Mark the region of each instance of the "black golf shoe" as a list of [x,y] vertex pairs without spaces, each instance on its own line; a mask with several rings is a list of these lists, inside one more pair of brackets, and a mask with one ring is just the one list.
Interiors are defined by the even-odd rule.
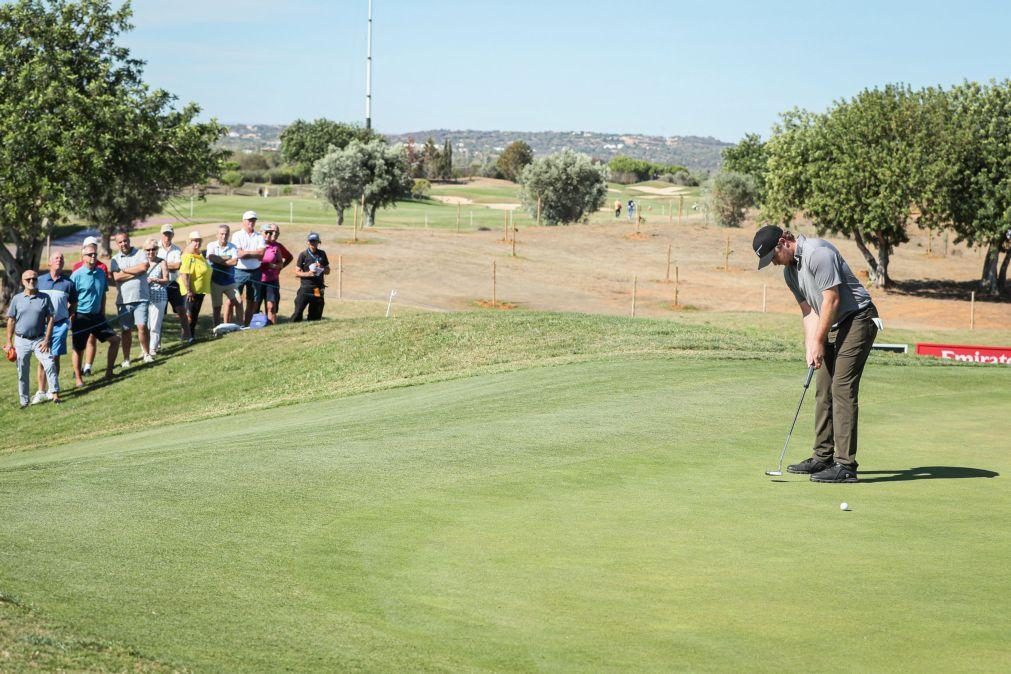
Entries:
[[815,457],[811,457],[797,464],[792,464],[787,467],[788,472],[798,474],[812,474],[821,472],[829,468],[833,465],[831,462],[825,462]]
[[839,464],[835,464],[830,467],[817,473],[813,473],[810,478],[811,481],[827,483],[854,483],[858,481],[857,475],[856,471],[849,467]]

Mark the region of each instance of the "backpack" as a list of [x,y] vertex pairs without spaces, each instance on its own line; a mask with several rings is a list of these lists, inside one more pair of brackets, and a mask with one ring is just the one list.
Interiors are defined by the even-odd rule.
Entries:
[[258,329],[263,328],[270,324],[267,316],[263,313],[255,313],[250,320],[249,329]]

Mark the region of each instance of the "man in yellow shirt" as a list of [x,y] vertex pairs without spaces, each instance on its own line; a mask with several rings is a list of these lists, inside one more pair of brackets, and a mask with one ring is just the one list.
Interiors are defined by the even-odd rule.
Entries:
[[190,233],[187,245],[183,252],[178,273],[178,282],[185,299],[185,307],[190,330],[189,344],[195,343],[196,327],[199,314],[205,295],[211,292],[211,266],[201,251],[202,237],[199,231],[194,230]]

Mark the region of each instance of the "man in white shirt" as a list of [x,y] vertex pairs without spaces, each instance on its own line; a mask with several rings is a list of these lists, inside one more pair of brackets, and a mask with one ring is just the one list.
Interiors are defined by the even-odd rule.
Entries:
[[180,338],[184,343],[188,342],[190,335],[187,317],[185,311],[185,303],[179,288],[177,277],[181,262],[182,251],[179,247],[173,244],[174,232],[173,224],[164,224],[161,229],[161,239],[159,244],[158,257],[165,260],[170,282],[166,287],[166,291],[169,304],[178,317],[181,328]]
[[248,326],[262,293],[260,265],[266,246],[265,239],[255,231],[257,216],[256,211],[246,211],[242,217],[242,228],[232,235],[231,242],[236,246],[238,259],[235,268],[236,293],[240,304],[245,293],[244,311],[242,313],[243,326]]
[[231,323],[234,319],[234,311],[238,302],[235,290],[234,270],[238,260],[238,250],[234,244],[229,242],[230,226],[223,224],[218,227],[216,240],[207,245],[206,256],[212,267],[211,295],[214,326],[220,325],[222,321],[222,309],[223,297],[228,299],[228,307],[226,311],[226,322]]

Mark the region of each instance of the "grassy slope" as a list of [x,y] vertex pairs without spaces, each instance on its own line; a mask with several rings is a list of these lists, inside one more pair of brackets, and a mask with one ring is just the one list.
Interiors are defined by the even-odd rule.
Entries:
[[[172,353],[150,366],[138,368],[117,377],[113,386],[98,381],[82,390],[70,389],[62,407],[36,406],[22,412],[13,404],[0,406],[0,425],[11,430],[0,439],[0,454],[68,441],[82,434],[92,436],[121,433],[152,424],[182,422],[218,416],[233,410],[257,409],[526,366],[562,363],[621,354],[694,355],[783,358],[793,342],[770,334],[760,335],[703,325],[687,325],[671,321],[631,321],[621,318],[521,313],[477,312],[451,315],[418,314],[387,321],[365,318],[287,325],[264,331],[250,331]],[[0,391],[16,391],[14,367],[0,368]]]
[[[0,460],[0,510],[9,514],[0,534],[0,586],[31,599],[43,614],[166,660],[204,669],[278,671],[284,669],[520,669],[885,671],[1007,670],[1011,498],[1001,478],[971,478],[985,470],[1007,475],[1006,433],[993,425],[1011,403],[1006,371],[980,368],[872,367],[864,385],[865,484],[838,488],[792,478],[774,483],[760,474],[776,456],[799,388],[797,372],[774,359],[660,358],[641,355],[506,372],[196,422],[167,429],[153,426],[97,442],[18,453]],[[577,337],[600,319],[518,316],[512,326],[542,337],[532,349],[571,353],[610,334],[635,354],[642,329],[677,329],[663,338],[725,351],[742,345],[731,335],[663,324],[599,321],[595,338]],[[426,352],[483,350],[443,317],[423,316],[408,333],[377,332],[367,343],[385,361],[406,336],[426,343]],[[811,661],[812,625],[825,625],[829,647]],[[808,406],[792,455],[810,440]],[[415,358],[395,356],[403,376],[416,377]],[[838,512],[843,497],[855,510]]]

